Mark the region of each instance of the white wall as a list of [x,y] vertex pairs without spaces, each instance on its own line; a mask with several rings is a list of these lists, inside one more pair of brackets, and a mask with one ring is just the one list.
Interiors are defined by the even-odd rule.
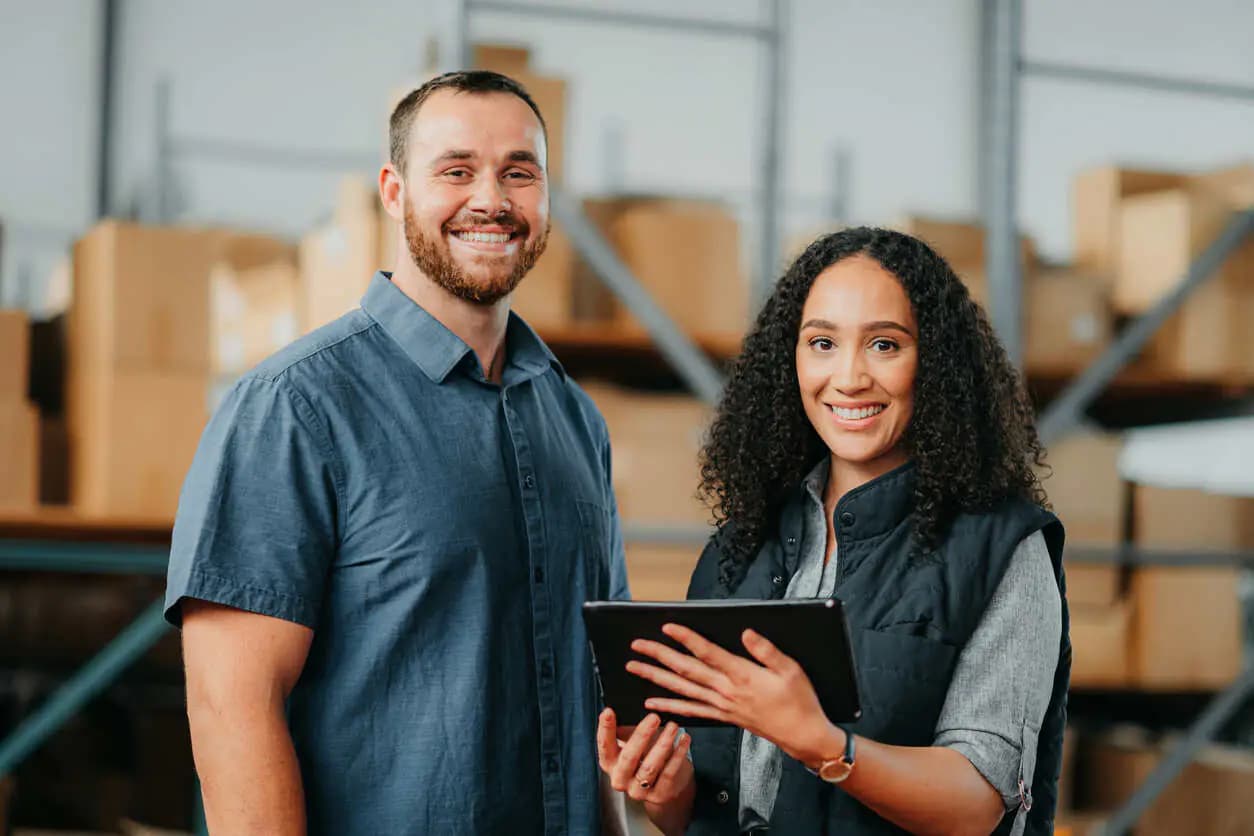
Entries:
[[[388,102],[394,91],[417,77],[428,39],[449,31],[449,5],[438,0],[352,4],[290,0],[124,0],[120,25],[114,169],[118,211],[151,206],[155,146],[154,91],[159,78],[171,80],[173,133],[277,148],[346,152],[368,157],[381,151]],[[978,211],[979,0],[881,0],[793,0],[788,63],[785,230],[796,235],[821,222],[833,197],[834,157],[843,152],[851,164],[843,190],[850,221],[885,222],[907,211],[972,217]],[[520,19],[494,12],[477,17],[471,31],[478,38],[531,43],[539,68],[570,79],[567,169],[577,191],[609,188],[730,194],[748,206],[761,146],[762,54],[753,44],[664,32]],[[42,246],[21,228],[60,224],[78,228],[91,218],[95,137],[96,2],[0,0],[0,104],[11,129],[0,133],[0,214],[15,227],[5,270]],[[1023,86],[1020,219],[1048,257],[1065,258],[1070,248],[1068,182],[1080,166],[1112,161],[1164,166],[1204,166],[1254,154],[1254,104],[1027,79]],[[1075,0],[1026,0],[1024,41],[1027,56],[1254,85],[1254,4],[1237,0],[1197,0],[1187,9],[1170,0],[1121,0],[1092,5]],[[226,222],[296,235],[329,210],[338,172],[183,158],[176,163],[180,217],[190,222]],[[745,21],[759,14],[757,0],[636,0],[614,6]]]
[[30,306],[38,290],[35,286],[50,269],[57,256],[94,215],[95,205],[98,109],[95,78],[98,64],[99,4],[77,0],[0,0],[0,222],[4,227],[0,258],[0,305]]

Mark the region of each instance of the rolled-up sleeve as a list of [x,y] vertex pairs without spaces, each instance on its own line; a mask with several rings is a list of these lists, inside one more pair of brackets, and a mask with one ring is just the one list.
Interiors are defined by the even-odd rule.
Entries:
[[948,747],[962,753],[1003,798],[1007,811],[1019,809],[1012,833],[1022,833],[1034,772],[1038,736],[1051,696],[1059,652],[1061,632],[1061,599],[1044,536],[1038,531],[1021,541],[975,632],[960,655],[938,724],[933,745]]
[[181,622],[180,603],[185,598],[194,598],[295,622],[312,628],[317,621],[324,583],[336,550],[337,524],[342,514],[340,474],[327,433],[307,400],[282,380],[248,377],[237,383],[207,425],[181,493],[171,547],[165,603],[165,618],[177,626]]

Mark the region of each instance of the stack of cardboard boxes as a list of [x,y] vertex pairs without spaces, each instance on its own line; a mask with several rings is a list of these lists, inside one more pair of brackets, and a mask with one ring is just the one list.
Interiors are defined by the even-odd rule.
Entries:
[[[1082,172],[1073,182],[1073,217],[1077,264],[1101,278],[1109,288],[1112,306],[1119,315],[1134,316],[1144,313],[1183,278],[1191,263],[1215,240],[1237,211],[1254,206],[1254,166],[1243,165],[1197,175],[1105,167]],[[1220,267],[1216,275],[1186,300],[1184,307],[1155,335],[1137,364],[1146,374],[1169,380],[1181,379],[1244,383],[1254,379],[1254,345],[1248,323],[1254,315],[1254,239],[1247,239]]]
[[30,330],[29,320],[24,312],[13,310],[0,310],[0,511],[24,511],[33,508],[39,499],[38,478],[39,416],[36,408],[28,401]]
[[[583,384],[607,422],[612,448],[612,476],[620,520],[625,524],[696,529],[709,524],[710,513],[696,495],[699,480],[698,454],[711,416],[711,408],[691,396],[636,392],[602,383],[592,382]],[[626,548],[629,579],[634,599],[644,600],[683,600],[702,543],[661,545],[627,541]]]
[[[1195,566],[1089,564],[1066,562],[1073,650],[1072,688],[1180,692],[1220,690],[1230,684],[1240,672],[1242,660],[1242,621],[1236,569],[1223,567]],[[1048,460],[1053,474],[1043,481],[1053,506],[1066,527],[1068,548],[1113,549],[1127,537],[1137,548],[1188,551],[1254,549],[1254,500],[1122,482],[1118,474],[1119,439],[1101,435],[1079,435],[1051,447]]]
[[[1182,834],[1242,834],[1254,832],[1254,810],[1247,801],[1254,788],[1254,754],[1243,748],[1214,744],[1204,747],[1139,818],[1132,831],[1137,836],[1178,836]],[[1120,726],[1095,736],[1082,736],[1074,750],[1074,807],[1060,808],[1057,824],[1075,836],[1096,836],[1113,811],[1123,806],[1178,740],[1172,736],[1157,738],[1141,728]]]
[[[225,299],[227,290],[256,298],[268,296],[254,273],[247,281],[239,277],[285,252],[284,245],[267,238],[214,230],[146,226],[107,220],[93,228],[76,244],[73,263],[74,285],[67,325],[66,414],[70,449],[70,501],[84,515],[170,520],[174,516],[180,487],[208,415],[208,396],[215,374],[229,367],[237,371],[255,352],[252,320],[220,310],[215,320],[213,298]],[[240,275],[231,274],[232,265],[244,265]],[[264,324],[256,327],[270,335]]]
[[[1110,309],[1102,283],[1076,267],[1047,267],[1038,263],[1034,243],[1026,235],[1020,238],[1020,270],[1023,283],[1022,299],[1025,367],[1030,374],[1066,377],[1077,373],[1101,353],[1110,342],[1112,330]],[[991,299],[985,261],[986,255],[984,228],[978,224],[910,215],[895,226],[929,243],[949,264],[968,287],[973,299],[987,308]]]

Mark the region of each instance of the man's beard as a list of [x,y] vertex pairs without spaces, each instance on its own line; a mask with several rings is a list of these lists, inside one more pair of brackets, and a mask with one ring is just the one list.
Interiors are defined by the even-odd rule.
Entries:
[[404,232],[410,255],[418,269],[438,285],[459,299],[481,306],[490,306],[511,293],[530,270],[545,250],[549,233],[549,227],[531,244],[525,243],[529,228],[525,221],[512,214],[490,218],[486,216],[473,216],[458,222],[468,226],[479,224],[504,226],[517,233],[523,242],[514,258],[512,270],[495,272],[484,280],[473,279],[453,258],[446,239],[448,223],[441,230],[441,237],[435,241],[425,235],[414,213],[412,204],[407,202],[404,221]]

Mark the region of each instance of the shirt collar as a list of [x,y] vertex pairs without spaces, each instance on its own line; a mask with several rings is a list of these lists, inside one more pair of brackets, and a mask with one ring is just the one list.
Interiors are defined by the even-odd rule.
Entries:
[[[374,275],[361,302],[362,309],[381,326],[415,364],[436,384],[443,383],[454,369],[473,353],[466,343],[392,283],[390,273],[380,271]],[[518,368],[530,376],[539,374],[554,366],[564,378],[565,371],[547,346],[521,318],[511,311],[507,325],[506,340],[507,364]]]

